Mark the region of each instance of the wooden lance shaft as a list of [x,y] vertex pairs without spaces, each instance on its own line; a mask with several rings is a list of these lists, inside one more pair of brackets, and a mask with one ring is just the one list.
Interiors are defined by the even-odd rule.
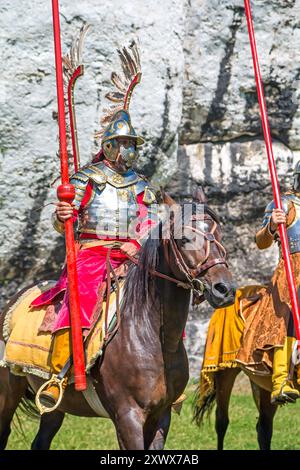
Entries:
[[[274,200],[276,208],[282,209],[282,204],[280,195],[280,191],[275,162],[273,152],[272,143],[265,100],[261,75],[259,64],[253,25],[250,3],[250,0],[244,0],[248,28],[255,75],[256,84],[263,130],[267,153],[272,185]],[[299,350],[300,348],[300,315],[299,304],[293,269],[292,268],[289,246],[286,228],[285,224],[279,224],[279,230],[282,250],[292,307],[292,311],[298,345]]]
[[[71,320],[72,342],[74,368],[75,390],[81,391],[86,389],[86,382],[82,333],[78,288],[78,281],[76,265],[76,257],[73,226],[73,222],[71,218],[65,221],[65,235],[67,260],[68,282],[69,304]],[[59,200],[71,203],[75,196],[75,191],[74,186],[69,183],[68,159],[66,129],[66,124],[64,98],[64,92],[62,62],[59,10],[58,0],[52,0],[53,22],[55,51],[56,73],[57,92],[58,108],[59,131],[60,149],[61,171],[61,179],[62,183],[58,188],[57,193]]]

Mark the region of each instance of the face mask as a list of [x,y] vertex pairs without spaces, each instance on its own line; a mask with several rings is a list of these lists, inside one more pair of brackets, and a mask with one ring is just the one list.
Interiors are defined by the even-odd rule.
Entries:
[[116,139],[112,139],[107,141],[102,146],[105,157],[110,161],[115,161],[118,155],[119,151],[119,147],[118,143]]
[[127,167],[131,167],[133,162],[137,159],[138,152],[137,151],[134,145],[130,145],[129,147],[125,147],[122,145],[120,145],[119,148],[120,154],[123,160],[124,160]]

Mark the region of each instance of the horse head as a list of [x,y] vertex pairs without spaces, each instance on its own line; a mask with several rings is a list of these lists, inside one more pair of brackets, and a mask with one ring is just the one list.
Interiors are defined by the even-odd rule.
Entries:
[[207,205],[207,201],[202,188],[198,188],[193,200],[179,205],[168,195],[162,191],[163,202],[169,209],[169,230],[164,235],[164,244],[166,256],[171,270],[175,278],[190,286],[198,298],[206,299],[214,308],[224,307],[234,303],[235,289],[230,271],[229,271],[226,259],[226,251],[221,242],[222,236],[219,219],[213,210]]

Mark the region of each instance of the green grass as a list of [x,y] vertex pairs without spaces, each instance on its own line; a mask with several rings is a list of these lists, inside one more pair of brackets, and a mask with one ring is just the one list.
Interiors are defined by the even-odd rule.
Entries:
[[[66,416],[63,426],[53,441],[52,449],[70,450],[77,449],[101,449],[110,450],[118,448],[113,424],[108,420],[93,418],[81,418],[70,416]],[[225,449],[240,450],[254,450],[258,448],[255,427],[258,414],[251,395],[243,391],[242,393],[233,393],[230,408],[230,423],[225,441]],[[172,423],[167,442],[166,449],[184,450],[195,449],[208,450],[216,448],[216,436],[214,430],[214,415],[210,424],[207,420],[201,430],[191,423],[192,411],[192,393],[188,392],[189,399],[185,402],[181,416],[172,413]],[[275,417],[272,449],[279,449],[284,450],[300,448],[300,438],[297,430],[300,426],[300,403],[283,407],[279,409]],[[29,449],[39,424],[21,414],[21,418],[26,436],[26,439],[18,432],[15,425],[9,440],[9,449]]]

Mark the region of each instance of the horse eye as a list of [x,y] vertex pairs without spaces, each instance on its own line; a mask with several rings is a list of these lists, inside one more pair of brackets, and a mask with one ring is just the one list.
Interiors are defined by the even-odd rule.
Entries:
[[187,237],[183,236],[182,239],[182,243],[185,244],[189,243],[190,241]]

